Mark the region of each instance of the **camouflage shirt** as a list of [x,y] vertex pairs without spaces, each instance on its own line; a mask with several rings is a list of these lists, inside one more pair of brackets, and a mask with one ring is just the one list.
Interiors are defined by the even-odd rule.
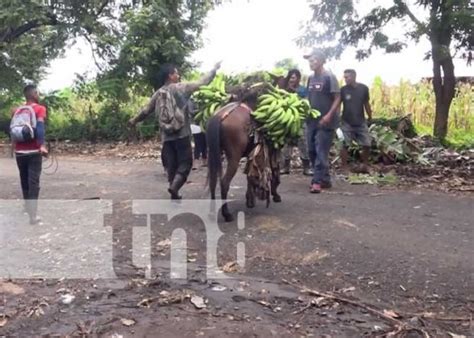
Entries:
[[[167,133],[161,132],[161,142],[171,141],[192,136],[191,129],[192,110],[187,108],[189,100],[192,94],[202,86],[210,83],[214,78],[216,74],[216,70],[213,70],[195,82],[181,83],[174,83],[166,85],[171,94],[174,96],[177,106],[185,111],[185,122],[183,128],[173,133]],[[156,91],[144,109],[142,109],[138,116],[135,118],[135,122],[139,122],[143,120],[152,113],[156,111],[156,103],[158,95],[158,91]]]

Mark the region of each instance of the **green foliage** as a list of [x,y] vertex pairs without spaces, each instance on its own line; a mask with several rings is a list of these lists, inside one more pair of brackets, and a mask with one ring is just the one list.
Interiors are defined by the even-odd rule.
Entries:
[[0,92],[8,91],[12,93],[21,89],[25,81],[39,81],[44,74],[46,68],[51,60],[61,54],[68,40],[80,36],[85,36],[89,39],[93,38],[95,33],[102,31],[112,31],[114,26],[110,25],[110,20],[98,20],[105,18],[111,18],[112,5],[116,2],[111,0],[92,0],[86,1],[64,0],[45,1],[33,0],[3,0],[0,9],[0,79]]
[[[321,0],[311,2],[310,6],[313,12],[313,19],[306,27],[306,32],[299,40],[300,44],[308,46],[320,46],[325,49],[330,56],[340,56],[346,47],[352,46],[358,48],[355,56],[359,59],[364,59],[371,55],[373,49],[379,48],[388,53],[398,53],[411,41],[418,42],[422,36],[426,36],[432,41],[447,47],[449,53],[450,43],[453,42],[456,49],[469,49],[473,47],[472,30],[474,23],[474,10],[468,0],[447,1],[443,2],[434,0],[416,1],[414,5],[402,0],[393,0],[385,3],[386,5],[374,2],[372,8],[366,13],[362,13],[360,6],[353,0]],[[390,37],[391,29],[391,24],[401,25],[406,33],[401,37]],[[417,12],[429,11],[426,21],[417,17],[409,6],[419,7]]]
[[276,75],[285,76],[286,76],[289,70],[294,69],[299,69],[298,65],[293,59],[289,58],[285,58],[275,63],[275,66],[273,70],[272,69],[272,74]]
[[[454,96],[455,78],[453,62],[453,51],[464,52],[472,49],[474,45],[474,8],[471,0],[455,0],[451,1],[429,0],[422,0],[410,3],[405,0],[394,0],[381,3],[375,1],[367,13],[361,13],[362,6],[356,6],[357,2],[353,0],[320,0],[312,2],[313,18],[306,28],[306,33],[300,38],[299,43],[308,46],[319,46],[330,56],[339,57],[348,46],[357,48],[356,59],[364,59],[371,55],[374,49],[381,49],[388,53],[398,53],[411,42],[418,43],[422,36],[430,41],[431,49],[425,53],[425,59],[433,59],[433,88],[437,99],[435,105],[436,118],[434,124],[434,132],[436,137],[444,140],[448,131],[448,120],[451,102]],[[404,33],[401,37],[392,35],[394,25],[403,28]],[[418,11],[411,10],[416,6]],[[423,16],[416,16],[421,12]]]
[[214,3],[210,1],[194,0],[180,0],[174,1],[152,0],[143,2],[141,6],[127,8],[121,17],[122,31],[114,37],[109,34],[100,35],[99,39],[116,41],[115,47],[119,52],[107,57],[108,67],[99,79],[102,81],[119,80],[115,89],[116,97],[122,97],[127,88],[134,87],[137,92],[146,93],[149,87],[157,89],[159,85],[157,76],[162,63],[174,63],[183,72],[189,71],[191,65],[187,61],[187,57],[200,46],[200,35],[203,29],[205,16]]
[[280,69],[284,69],[282,70],[288,71],[295,68],[298,68],[298,66],[296,62],[292,59],[290,58],[286,58],[276,62],[275,67],[275,68]]
[[101,69],[98,86],[105,94],[126,101],[130,90],[148,94],[149,88],[158,86],[156,77],[160,65],[166,62],[175,63],[185,71],[191,68],[185,59],[200,46],[200,34],[203,28],[205,16],[215,2],[210,0],[179,0],[175,1],[163,0],[90,0],[86,1],[66,0],[3,0],[0,12],[0,94],[5,92],[14,93],[20,91],[26,81],[38,82],[43,76],[50,61],[62,53],[67,43],[73,42],[75,38],[82,37],[89,42],[97,59],[97,64]]
[[[435,117],[435,107],[436,99],[430,83],[424,82],[413,84],[403,80],[397,86],[389,86],[384,83],[380,77],[376,77],[373,83],[370,91],[372,108],[374,112],[374,117],[384,117],[389,118],[410,115],[419,133],[432,135],[431,126],[433,125]],[[473,89],[471,84],[461,83],[456,86],[456,95],[453,100],[450,113],[448,140],[457,146],[474,139],[474,103],[472,93]]]
[[356,185],[360,184],[379,185],[392,185],[398,183],[398,177],[393,173],[390,172],[386,174],[369,175],[371,174],[350,174],[348,178],[348,183]]
[[[47,105],[48,109],[47,134],[47,139],[70,140],[90,140],[94,141],[101,140],[118,140],[122,139],[128,135],[128,130],[126,124],[129,118],[135,115],[146,102],[147,98],[136,95],[129,94],[130,100],[126,103],[120,103],[113,99],[105,97],[101,92],[97,83],[79,83],[72,89],[67,89],[52,93],[45,97],[43,102]],[[144,137],[154,135],[154,120],[144,124],[143,129],[150,129],[150,125],[153,131],[145,133]]]

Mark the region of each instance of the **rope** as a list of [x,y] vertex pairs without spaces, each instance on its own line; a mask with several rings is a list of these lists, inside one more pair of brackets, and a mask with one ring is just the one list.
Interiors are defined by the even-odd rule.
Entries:
[[[47,143],[48,152],[48,156],[43,158],[42,167],[42,173],[48,176],[51,176],[57,173],[59,168],[59,162],[57,157],[53,151],[52,146],[50,142]],[[32,154],[28,153],[23,154],[21,153],[15,153],[14,156],[17,157],[24,157],[29,156]]]

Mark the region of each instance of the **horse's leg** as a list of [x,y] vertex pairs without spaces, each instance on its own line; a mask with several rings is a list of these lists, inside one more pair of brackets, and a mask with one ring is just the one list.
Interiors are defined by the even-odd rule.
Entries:
[[221,180],[221,198],[224,203],[222,207],[222,214],[226,222],[230,222],[233,221],[233,217],[228,209],[228,205],[226,201],[228,192],[230,187],[230,184],[238,169],[239,165],[240,157],[238,156],[231,156],[227,158],[227,166],[225,174]]
[[210,204],[210,214],[212,215],[216,215],[216,200],[215,202],[216,196],[216,191],[217,177],[216,179],[216,183],[214,184],[211,183],[210,186],[211,199]]
[[277,190],[280,183],[280,177],[279,168],[275,168],[277,169],[272,170],[271,189],[271,193],[273,197],[273,201],[276,203],[280,203],[282,200],[281,196],[278,194]]
[[249,208],[254,208],[255,206],[255,193],[252,185],[250,181],[250,178],[247,177],[247,183],[246,202],[246,206]]

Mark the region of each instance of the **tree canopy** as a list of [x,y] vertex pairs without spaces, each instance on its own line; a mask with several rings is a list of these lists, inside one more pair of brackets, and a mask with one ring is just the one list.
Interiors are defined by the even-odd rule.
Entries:
[[194,51],[200,47],[200,37],[204,24],[204,19],[212,5],[211,1],[191,0],[152,0],[137,8],[129,8],[123,12],[120,20],[123,27],[123,32],[116,36],[104,35],[98,39],[115,39],[117,53],[107,55],[103,58],[107,61],[101,79],[111,79],[120,80],[116,84],[129,85],[147,85],[153,88],[158,86],[157,74],[161,64],[169,62],[175,64],[185,70],[191,65],[187,62],[187,57]]
[[[305,34],[299,39],[300,44],[310,46],[318,45],[325,49],[330,56],[339,56],[349,46],[357,48],[356,58],[361,59],[369,57],[375,48],[379,48],[388,53],[398,53],[410,42],[418,43],[423,36],[430,41],[431,49],[426,52],[426,58],[430,58],[433,62],[433,85],[436,97],[436,119],[434,127],[434,134],[443,139],[447,133],[447,124],[450,105],[455,94],[455,84],[454,67],[452,59],[454,53],[471,50],[474,44],[474,8],[469,0],[418,0],[410,2],[402,0],[393,0],[385,2],[386,6],[374,3],[367,13],[361,13],[360,8],[353,0],[323,0],[311,2],[311,6],[313,13],[312,21],[307,25]],[[396,24],[403,28],[404,34],[400,36],[394,36],[390,30],[390,24]]]
[[0,9],[0,76],[2,80],[0,90],[17,89],[27,81],[36,81],[40,80],[51,61],[62,53],[67,45],[82,37],[88,41],[93,51],[103,79],[114,77],[117,83],[155,86],[157,69],[163,62],[173,62],[181,66],[186,66],[186,57],[200,45],[200,37],[207,12],[216,2],[208,0],[94,0],[81,1],[70,0],[4,0]]

